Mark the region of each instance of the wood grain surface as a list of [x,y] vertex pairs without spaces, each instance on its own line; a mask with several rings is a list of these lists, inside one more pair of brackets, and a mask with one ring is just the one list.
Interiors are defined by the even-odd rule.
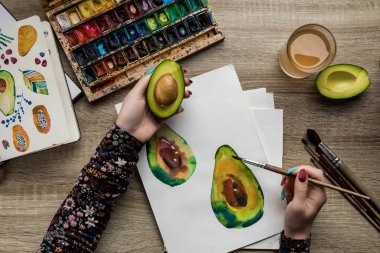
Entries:
[[[380,102],[380,72],[379,68],[380,52],[380,1],[324,0],[317,1],[301,0],[209,0],[226,37],[224,42],[182,62],[191,77],[231,63],[235,66],[244,89],[264,87],[275,94],[276,108],[284,108],[284,166],[288,167],[309,162],[309,158],[300,141],[308,128],[315,128],[327,144],[337,152],[350,167],[376,195],[380,195]],[[32,252],[37,249],[56,210],[72,187],[83,165],[87,163],[101,139],[117,116],[113,106],[122,100],[129,90],[125,89],[92,104],[83,98],[74,105],[83,137],[78,142],[13,160],[5,166],[6,178],[0,185],[0,252]],[[334,63],[350,63],[365,67],[372,81],[371,87],[361,96],[351,100],[339,102],[331,102],[317,94],[314,84],[315,76],[302,80],[292,80],[281,72],[278,62],[278,51],[293,30],[306,23],[318,23],[331,29],[337,41],[338,50]],[[127,193],[118,203],[96,252],[102,253],[131,252],[163,252],[163,244],[140,179],[135,177]],[[312,252],[380,252],[380,234],[337,192],[328,190],[328,201],[317,218],[313,227]],[[19,0],[2,0],[3,4],[20,20],[34,14],[46,19],[38,0],[23,1]],[[71,68],[61,50],[61,56],[66,71],[74,78]]]

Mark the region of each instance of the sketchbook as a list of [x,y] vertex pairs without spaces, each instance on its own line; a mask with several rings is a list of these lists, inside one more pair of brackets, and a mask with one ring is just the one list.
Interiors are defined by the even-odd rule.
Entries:
[[80,134],[67,84],[56,46],[52,30],[48,22],[41,22],[40,17],[35,16],[0,28],[0,151],[0,161],[2,161],[76,141],[80,138]]

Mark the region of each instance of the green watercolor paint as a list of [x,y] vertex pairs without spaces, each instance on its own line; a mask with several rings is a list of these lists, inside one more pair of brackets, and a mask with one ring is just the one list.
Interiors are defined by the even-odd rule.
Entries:
[[177,9],[179,14],[183,17],[188,15],[191,11],[188,5],[185,0],[184,0],[177,2]]
[[199,10],[202,9],[203,6],[202,5],[199,1],[200,0],[187,0],[187,4],[188,3],[190,7],[194,12]]
[[161,26],[165,26],[171,23],[171,22],[168,17],[166,13],[163,11],[159,12],[155,14],[156,15],[156,19],[158,20],[161,25]]
[[166,13],[170,20],[173,22],[177,21],[180,17],[180,16],[177,9],[176,5],[172,5],[168,7],[165,10]]
[[155,16],[151,16],[151,17],[146,18],[146,23],[148,27],[152,32],[158,29],[159,28],[159,24],[158,23],[154,17]]

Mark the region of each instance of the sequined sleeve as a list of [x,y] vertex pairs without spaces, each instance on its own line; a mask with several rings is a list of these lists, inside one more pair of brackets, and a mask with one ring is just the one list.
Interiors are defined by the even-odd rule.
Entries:
[[111,212],[117,199],[121,194],[125,193],[131,177],[133,176],[138,158],[138,153],[144,144],[114,124],[101,143],[87,165],[82,170],[73,188],[61,205],[55,215],[41,244],[41,248],[37,252],[94,252],[101,235],[109,221]]
[[282,253],[308,253],[310,252],[310,248],[311,236],[310,236],[305,240],[296,240],[285,236],[284,231],[282,231],[280,239],[280,247],[279,252]]

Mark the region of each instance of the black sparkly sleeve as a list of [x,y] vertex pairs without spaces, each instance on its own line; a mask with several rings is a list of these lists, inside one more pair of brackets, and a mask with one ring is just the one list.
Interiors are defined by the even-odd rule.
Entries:
[[305,240],[296,240],[285,236],[284,231],[282,231],[280,239],[280,247],[279,252],[282,253],[309,253],[310,251],[311,235]]

